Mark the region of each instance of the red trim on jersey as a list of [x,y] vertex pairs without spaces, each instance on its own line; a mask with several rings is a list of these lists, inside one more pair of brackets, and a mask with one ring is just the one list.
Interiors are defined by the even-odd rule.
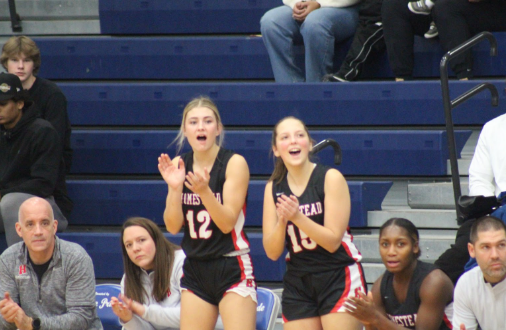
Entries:
[[448,318],[445,312],[443,319],[444,322],[449,329],[453,329],[452,324],[452,323]]
[[[249,241],[247,240],[243,229],[244,229],[246,214],[246,202],[245,202],[241,211],[244,221],[243,228],[241,228],[240,235],[242,239],[248,245],[247,248],[249,248]],[[241,249],[237,244],[238,239],[236,230],[237,222],[234,226],[234,227],[231,232],[232,240],[234,247],[236,251]]]
[[282,313],[282,316],[283,322],[286,322],[284,323],[289,322]]
[[241,271],[241,281],[242,281],[246,279],[245,269],[241,256],[237,256],[236,258],[237,258]]
[[348,226],[347,225],[346,231],[350,237],[351,241],[353,241],[353,236],[350,231],[350,227]]
[[348,256],[354,259],[355,259],[347,244],[345,242],[341,242],[341,244],[345,250]]
[[334,307],[332,308],[331,313],[335,313],[336,312],[341,308],[349,294],[351,286],[350,268],[347,266],[343,269],[345,269],[345,289],[343,293],[338,301]]

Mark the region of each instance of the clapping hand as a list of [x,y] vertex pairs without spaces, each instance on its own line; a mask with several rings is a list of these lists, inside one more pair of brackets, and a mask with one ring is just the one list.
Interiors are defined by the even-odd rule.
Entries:
[[158,168],[163,178],[168,185],[172,189],[176,189],[181,188],[185,180],[185,168],[183,160],[180,157],[178,164],[174,164],[173,162],[167,154],[161,154],[158,160]]

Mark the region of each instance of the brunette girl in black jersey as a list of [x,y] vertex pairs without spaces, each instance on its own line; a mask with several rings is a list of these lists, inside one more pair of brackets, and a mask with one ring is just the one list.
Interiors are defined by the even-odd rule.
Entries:
[[275,169],[265,188],[263,222],[263,245],[269,258],[276,260],[281,256],[286,245],[289,252],[287,259],[287,271],[284,277],[284,287],[282,299],[282,307],[285,330],[300,329],[361,329],[362,325],[353,317],[345,312],[344,299],[366,290],[362,268],[359,263],[361,256],[354,244],[348,230],[351,203],[348,186],[342,174],[335,169],[311,162],[309,155],[313,143],[303,122],[293,117],[287,117],[278,122],[274,128],[272,139],[272,149],[276,159]]

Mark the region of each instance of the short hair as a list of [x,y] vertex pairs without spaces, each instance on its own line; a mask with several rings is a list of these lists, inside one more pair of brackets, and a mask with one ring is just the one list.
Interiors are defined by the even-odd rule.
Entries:
[[177,143],[177,155],[183,147],[185,139],[184,132],[184,127],[187,116],[188,113],[195,108],[200,107],[204,107],[210,109],[213,113],[219,129],[221,129],[219,137],[217,139],[217,144],[221,147],[223,143],[224,139],[224,129],[218,109],[215,103],[209,98],[205,96],[200,96],[191,100],[185,107],[183,111],[183,116],[179,132],[175,139],[172,143]]
[[488,215],[479,218],[474,222],[471,228],[470,235],[470,242],[474,245],[478,239],[478,235],[480,232],[491,231],[491,230],[495,231],[502,230],[506,233],[506,226],[502,220],[498,218],[493,216]]
[[[410,237],[413,244],[418,244],[419,242],[419,233],[416,227],[410,220],[403,218],[392,218],[388,220],[380,227],[379,237],[380,235],[380,238],[383,232],[387,227],[396,226],[403,228],[407,233],[409,237]],[[418,252],[415,256],[418,258],[421,254],[421,249],[420,248]]]
[[11,58],[13,58],[22,54],[26,57],[32,60],[34,64],[33,73],[34,75],[38,73],[41,63],[41,56],[40,51],[35,42],[30,38],[26,36],[13,36],[4,44],[2,49],[2,53],[0,57],[0,62],[7,71],[7,61]]
[[33,199],[38,200],[42,200],[46,202],[48,207],[50,219],[52,222],[54,219],[54,212],[50,203],[45,200],[45,199],[38,197],[31,197],[23,202],[20,206],[18,212],[18,221],[21,225],[21,213],[22,207],[26,202],[31,200]]

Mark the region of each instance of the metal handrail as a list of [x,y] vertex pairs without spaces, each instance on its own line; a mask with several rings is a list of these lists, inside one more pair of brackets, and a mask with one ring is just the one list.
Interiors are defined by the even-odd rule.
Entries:
[[336,165],[340,165],[342,161],[342,151],[340,146],[335,140],[331,139],[325,139],[314,145],[310,153],[310,155],[314,155],[318,153],[320,151],[328,146],[332,146],[334,153],[334,162]]
[[449,61],[467,51],[472,47],[485,39],[489,40],[491,48],[490,53],[491,56],[497,56],[497,42],[494,36],[489,32],[482,32],[453,49],[447,52],[443,57],[440,64],[441,84],[442,93],[445,115],[446,128],[452,176],[453,189],[457,215],[457,219],[460,223],[462,217],[457,206],[458,200],[461,195],[460,179],[458,165],[455,139],[452,115],[452,109],[456,107],[482,91],[486,89],[490,90],[492,106],[498,106],[498,93],[496,87],[489,83],[483,83],[478,85],[464,93],[452,101],[449,94],[448,71],[447,67]]
[[20,21],[20,19],[16,11],[15,0],[8,0],[9,8],[11,23],[12,31],[15,32],[22,32],[22,27]]

